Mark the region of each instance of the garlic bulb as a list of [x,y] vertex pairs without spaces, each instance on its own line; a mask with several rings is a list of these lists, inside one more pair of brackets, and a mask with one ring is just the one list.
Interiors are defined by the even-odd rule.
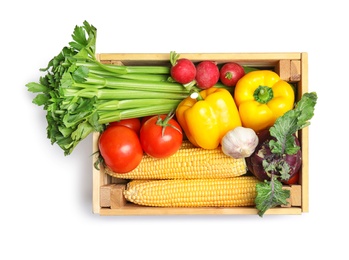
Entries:
[[259,141],[258,137],[255,132],[255,131],[249,128],[241,127],[237,127],[232,130],[226,133],[221,142],[222,147],[222,151],[227,155],[236,159],[243,158],[251,156],[253,152],[254,152]]

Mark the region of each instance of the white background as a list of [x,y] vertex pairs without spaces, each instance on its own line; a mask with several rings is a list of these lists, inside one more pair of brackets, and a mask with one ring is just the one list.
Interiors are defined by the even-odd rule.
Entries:
[[[349,93],[348,68],[348,30],[349,18],[343,1],[272,1],[268,0],[258,1],[151,1],[23,1],[14,0],[0,2],[0,33],[1,144],[0,217],[0,259],[211,259],[231,259],[236,256],[242,259],[314,259],[318,257],[341,259],[347,254],[349,225],[348,218],[348,161],[347,157],[348,131],[344,126],[348,118]],[[92,214],[92,136],[83,141],[70,156],[64,156],[62,150],[47,139],[45,113],[42,108],[30,103],[35,95],[26,90],[25,84],[31,81],[37,81],[40,75],[39,70],[70,41],[74,26],[82,24],[85,19],[98,29],[97,52],[175,52],[309,52],[309,91],[317,91],[319,99],[310,129],[310,213],[293,216],[175,216],[137,216],[103,217]]]

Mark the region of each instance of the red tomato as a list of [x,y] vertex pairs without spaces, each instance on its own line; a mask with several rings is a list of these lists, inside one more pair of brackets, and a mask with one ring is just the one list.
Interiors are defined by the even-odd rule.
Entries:
[[[140,133],[140,139],[141,145],[145,153],[155,158],[165,158],[170,156],[177,152],[181,145],[182,144],[183,136],[182,130],[179,124],[175,119],[171,118],[167,118],[167,115],[162,115],[158,116],[155,116],[149,119],[145,122],[141,128]],[[161,122],[158,124],[159,118]],[[166,118],[169,119],[166,123]]]
[[[141,119],[141,128],[145,122],[149,119],[155,116],[158,116],[158,115],[152,115],[150,116],[146,116]],[[168,114],[164,114],[160,115],[161,117],[162,116],[166,117],[167,115]]]
[[289,185],[298,183],[299,177],[299,172],[295,173],[289,180],[283,182],[286,184],[290,184]]
[[138,136],[135,131],[125,126],[118,125],[109,127],[100,135],[99,142],[99,149],[100,153],[103,158],[106,165],[113,171],[117,173],[126,173],[134,169],[138,166],[141,161],[143,156],[143,152]]
[[132,118],[130,119],[126,119],[118,121],[112,122],[108,125],[108,127],[118,125],[123,125],[128,127],[135,131],[138,135],[141,127],[141,120],[138,118]]
[[150,116],[146,116],[141,119],[141,126],[143,126],[143,125],[146,121],[154,116],[154,115]]

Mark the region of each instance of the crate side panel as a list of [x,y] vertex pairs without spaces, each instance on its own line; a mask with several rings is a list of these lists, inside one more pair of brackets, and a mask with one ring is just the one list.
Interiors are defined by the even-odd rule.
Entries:
[[[301,134],[302,152],[302,174],[301,178],[302,192],[302,212],[309,212],[309,133],[308,128],[303,129]],[[301,66],[301,77],[300,86],[302,95],[308,91],[308,57],[307,53],[302,53]]]
[[[125,207],[118,209],[108,209],[104,208],[100,210],[100,215],[105,216],[115,216],[136,215],[140,216],[151,215],[257,215],[258,211],[254,208],[247,207],[221,208],[208,207],[194,208],[177,208],[143,207],[131,204],[127,204]],[[289,208],[277,208],[269,209],[264,215],[300,215],[302,211],[300,207],[293,207]]]
[[97,161],[98,157],[98,143],[99,133],[94,131],[93,136],[93,158],[92,163],[93,171],[92,200],[93,213],[99,213],[100,208],[100,187],[110,183],[110,181],[111,177],[110,177],[106,174],[105,173],[102,166],[100,164],[100,170],[96,169],[94,163]]
[[[196,62],[203,60],[215,60],[218,64],[233,61],[240,63],[241,65],[252,66],[275,66],[280,59],[295,59],[293,60],[300,59],[300,53],[203,53],[199,54],[191,53],[184,53],[180,54],[180,58],[186,58]],[[112,53],[106,54],[98,54],[100,61],[122,61],[126,65],[170,65],[170,53]]]

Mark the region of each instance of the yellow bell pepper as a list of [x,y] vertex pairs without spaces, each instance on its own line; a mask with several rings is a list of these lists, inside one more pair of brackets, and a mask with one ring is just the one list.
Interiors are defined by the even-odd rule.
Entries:
[[237,83],[234,92],[234,98],[239,111],[240,116],[243,126],[250,128],[257,132],[272,126],[278,117],[282,116],[286,112],[294,108],[295,94],[293,89],[289,83],[281,79],[278,74],[270,70],[259,70],[250,72],[243,76]]
[[178,106],[176,112],[176,117],[187,137],[190,142],[196,146],[206,149],[214,149],[218,147],[222,138],[228,131],[233,129],[238,126],[241,126],[241,122],[235,102],[230,92],[225,89],[212,87],[208,89],[200,91],[197,99],[190,96],[183,100]]

